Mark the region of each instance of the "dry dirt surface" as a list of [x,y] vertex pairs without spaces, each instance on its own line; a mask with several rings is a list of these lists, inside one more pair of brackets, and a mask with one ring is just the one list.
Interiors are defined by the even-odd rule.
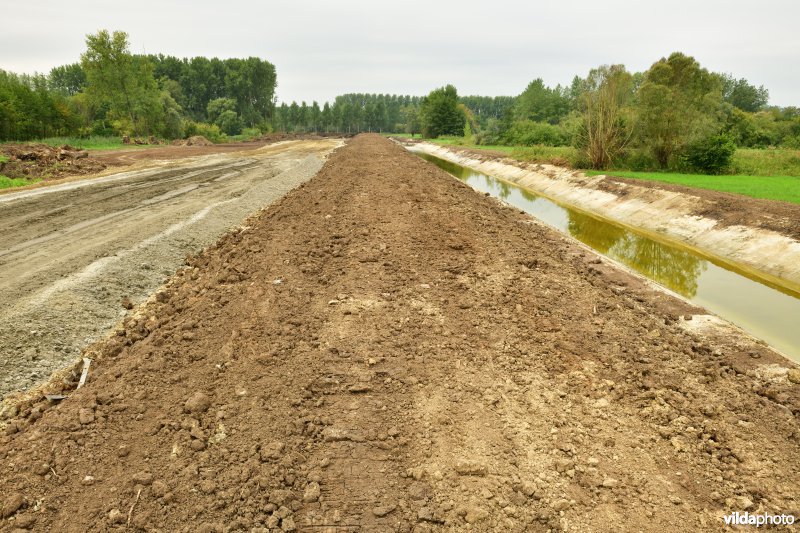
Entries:
[[251,214],[313,176],[321,167],[325,157],[340,141],[295,141],[241,154],[215,155],[157,164],[144,169],[0,196],[0,224],[6,229],[0,238],[0,395],[41,383],[54,371],[74,361],[89,342],[108,333],[130,308],[146,299],[181,265],[187,254],[194,253],[212,243]]
[[115,167],[132,165],[138,162],[156,160],[173,160],[206,155],[244,152],[261,149],[271,143],[268,142],[240,142],[234,143],[203,145],[176,145],[140,148],[126,148],[114,150],[107,150],[91,153],[92,159],[109,166]]
[[334,153],[319,174],[194,258],[114,335],[89,348],[94,359],[86,386],[70,392],[55,382],[45,391],[69,394],[61,403],[33,398],[21,404],[0,438],[0,495],[4,527],[53,531],[608,531],[719,531],[723,514],[733,511],[800,513],[799,375],[772,351],[743,337],[709,338],[698,325],[701,311],[655,289],[516,211],[482,195],[378,135],[362,135]]

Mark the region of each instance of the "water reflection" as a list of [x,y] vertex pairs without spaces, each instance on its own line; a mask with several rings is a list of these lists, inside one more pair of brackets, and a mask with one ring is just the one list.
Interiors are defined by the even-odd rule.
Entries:
[[576,211],[568,210],[568,231],[571,235],[599,252],[625,264],[651,279],[688,298],[695,297],[698,287],[698,278],[707,268],[708,262],[685,250],[671,247],[609,223],[603,223],[588,215]]
[[755,278],[751,278],[681,247],[657,241],[616,224],[559,205],[528,190],[483,174],[463,166],[426,154],[416,153],[479,191],[488,193],[532,215],[558,230],[570,235],[606,256],[612,258],[763,339],[795,360],[800,360],[800,328],[796,327],[796,317],[800,315],[800,298],[790,291],[777,290]]
[[534,215],[560,230],[565,232],[603,254],[621,262],[651,279],[688,298],[695,297],[698,287],[698,278],[707,269],[707,261],[685,250],[667,245],[638,234],[620,226],[593,217],[587,214],[560,206],[530,191],[454,163],[426,154],[419,155],[475,188],[484,191]]

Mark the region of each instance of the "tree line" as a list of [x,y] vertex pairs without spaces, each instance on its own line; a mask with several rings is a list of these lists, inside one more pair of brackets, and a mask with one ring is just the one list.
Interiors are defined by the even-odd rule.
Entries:
[[721,172],[737,147],[762,148],[772,146],[800,148],[800,108],[768,106],[768,89],[729,74],[709,72],[692,57],[677,52],[657,61],[645,72],[631,73],[622,65],[607,65],[592,69],[586,77],[576,76],[569,86],[547,87],[541,79],[533,80],[501,117],[483,121],[474,139],[479,144],[574,146],[580,148],[585,156],[582,166],[604,168],[623,160],[630,168],[682,168],[707,172]]
[[0,71],[0,140],[26,140],[54,136],[121,135],[175,138],[198,133],[213,138],[241,133],[245,127],[268,130],[274,119],[274,97],[277,80],[275,66],[261,58],[225,59],[198,57],[182,59],[163,55],[137,55],[130,52],[127,33],[102,31],[87,36],[86,49],[79,62],[53,68],[49,74],[21,75]]

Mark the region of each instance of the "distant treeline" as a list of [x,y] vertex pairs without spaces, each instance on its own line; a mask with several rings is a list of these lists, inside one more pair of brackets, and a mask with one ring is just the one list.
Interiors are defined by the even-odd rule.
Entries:
[[760,148],[779,147],[800,149],[800,108],[768,106],[769,93],[766,88],[729,74],[709,72],[690,56],[677,52],[656,62],[645,72],[630,73],[621,65],[605,65],[591,70],[586,77],[575,76],[568,86],[547,86],[540,78],[533,80],[519,96],[482,97],[474,96],[459,97],[455,88],[449,85],[435,90],[425,97],[372,94],[350,94],[337,97],[332,104],[282,104],[277,108],[275,127],[284,131],[320,131],[354,133],[364,131],[420,133],[424,136],[455,135],[481,145],[541,146],[573,146],[582,155],[577,165],[605,168],[624,159],[624,167],[636,169],[669,168],[712,173],[724,171],[736,147]]
[[[284,132],[329,132],[352,133],[366,132],[421,133],[419,114],[420,106],[425,97],[387,94],[353,94],[338,95],[332,104],[327,102],[321,106],[315,101],[310,104],[303,102],[283,103],[276,108],[274,126],[276,130]],[[490,119],[502,119],[514,105],[516,98],[507,96],[490,97],[486,96],[468,96],[458,99],[478,119],[484,123]]]
[[195,133],[216,137],[223,133],[238,134],[246,127],[268,129],[273,120],[276,71],[272,64],[260,58],[228,59],[197,57],[191,59],[160,55],[131,55],[126,33],[102,31],[87,37],[87,49],[78,63],[53,68],[49,74],[21,75],[0,71],[0,140],[24,140],[54,136],[116,135],[155,136],[173,138]]

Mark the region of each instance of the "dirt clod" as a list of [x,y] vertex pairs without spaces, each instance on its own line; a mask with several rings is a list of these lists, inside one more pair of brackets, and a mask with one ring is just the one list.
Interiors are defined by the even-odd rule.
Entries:
[[198,391],[193,394],[184,404],[184,408],[188,413],[199,414],[206,412],[209,408],[211,404],[211,401],[209,397],[203,393]]
[[18,510],[22,508],[25,503],[25,499],[22,494],[14,492],[4,498],[2,509],[2,518],[7,518],[15,514]]

